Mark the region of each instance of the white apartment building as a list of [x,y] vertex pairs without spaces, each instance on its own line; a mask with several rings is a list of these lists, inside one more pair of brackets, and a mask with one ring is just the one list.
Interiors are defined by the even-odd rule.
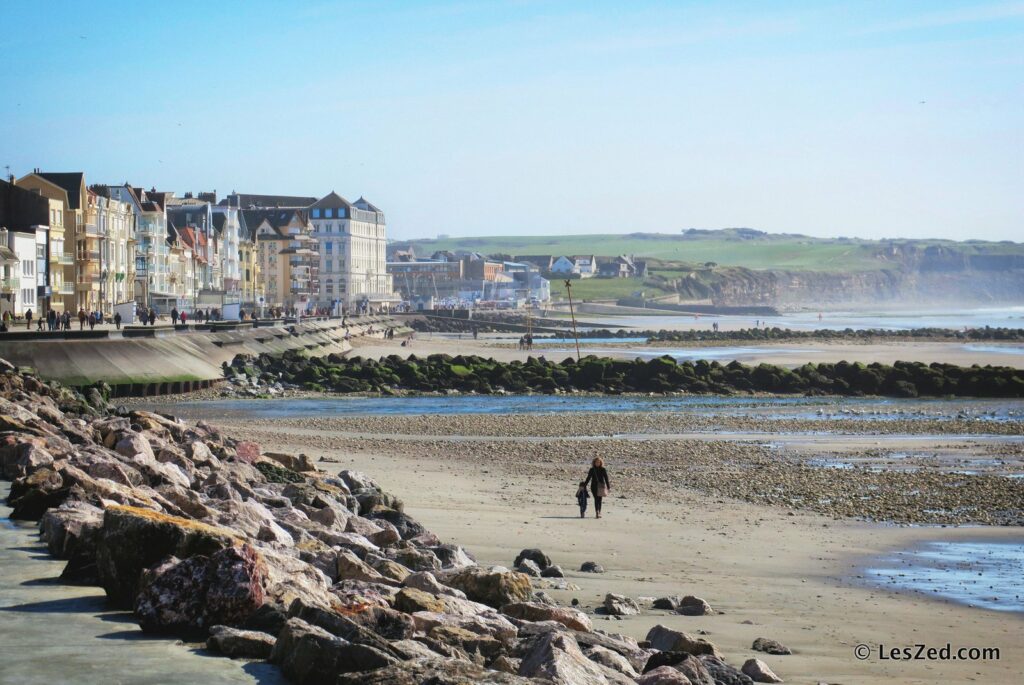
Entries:
[[386,228],[384,212],[362,198],[352,204],[333,191],[308,207],[309,216],[318,244],[320,263],[320,284],[318,306],[329,308],[334,312],[375,308],[399,301],[399,297],[393,292],[391,276],[387,273],[386,258]]
[[[107,316],[113,316],[113,306],[134,299],[136,233],[135,214],[130,203],[98,193],[96,197],[96,226],[100,236],[99,296],[98,301],[102,312]],[[106,188],[98,187],[101,192]]]
[[236,207],[217,205],[212,207],[213,228],[219,255],[219,276],[223,291],[229,294],[236,294],[240,297],[241,274],[240,261],[240,236],[241,228],[239,215],[241,211]]

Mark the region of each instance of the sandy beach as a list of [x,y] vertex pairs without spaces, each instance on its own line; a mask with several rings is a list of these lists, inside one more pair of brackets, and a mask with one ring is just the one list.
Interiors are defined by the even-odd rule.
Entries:
[[[592,611],[608,591],[636,597],[694,594],[707,600],[718,612],[715,616],[685,617],[652,610],[599,627],[641,638],[657,623],[693,632],[705,631],[731,661],[740,662],[757,654],[789,683],[926,683],[1013,682],[1024,666],[1019,647],[1020,615],[983,610],[915,594],[890,592],[866,584],[864,566],[873,558],[931,540],[1023,541],[1019,528],[951,527],[905,527],[840,518],[783,506],[759,505],[666,482],[654,461],[646,471],[624,477],[610,445],[609,463],[617,483],[602,520],[580,520],[573,500],[574,478],[582,477],[592,453],[584,448],[566,463],[565,453],[546,453],[541,445],[525,447],[532,457],[501,459],[502,443],[483,439],[469,443],[412,435],[406,441],[347,437],[324,428],[305,430],[288,421],[260,420],[258,425],[226,416],[206,416],[236,436],[259,441],[264,448],[306,452],[327,469],[355,468],[374,474],[406,502],[407,510],[439,534],[474,551],[482,563],[510,565],[519,549],[539,546],[567,571],[570,589],[548,591],[560,601],[577,600]],[[880,661],[876,655],[862,661],[854,657],[853,648],[860,643],[888,648],[913,645],[999,647],[999,661]],[[750,651],[751,641],[760,636],[775,638],[793,649],[794,655],[772,657]],[[608,572],[598,575],[577,572],[582,561],[600,562]]]

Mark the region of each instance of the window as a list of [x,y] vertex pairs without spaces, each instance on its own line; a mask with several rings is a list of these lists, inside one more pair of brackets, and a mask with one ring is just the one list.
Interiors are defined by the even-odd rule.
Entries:
[[33,276],[35,273],[35,263],[31,260],[22,260],[22,276]]
[[34,289],[23,289],[21,292],[22,301],[24,305],[30,306],[34,305],[34,301],[35,299],[34,295],[35,293]]
[[333,244],[331,241],[327,241],[326,243],[325,241],[325,249],[327,253],[332,253],[333,249]]
[[325,211],[325,217],[328,218],[332,218],[333,216],[333,209],[329,208],[328,207]]
[[320,209],[315,207],[312,211],[312,218],[320,218]]

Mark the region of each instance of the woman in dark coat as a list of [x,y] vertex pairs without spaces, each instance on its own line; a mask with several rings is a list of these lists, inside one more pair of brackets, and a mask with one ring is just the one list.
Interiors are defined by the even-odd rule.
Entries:
[[596,457],[593,461],[584,485],[590,484],[591,490],[594,500],[596,518],[601,518],[602,499],[610,494],[610,481],[602,458]]

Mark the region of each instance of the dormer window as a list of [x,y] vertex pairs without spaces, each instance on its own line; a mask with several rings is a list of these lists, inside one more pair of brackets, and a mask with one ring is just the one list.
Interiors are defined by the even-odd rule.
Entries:
[[332,218],[333,216],[333,209],[329,208],[325,209],[325,217],[328,218]]
[[312,209],[312,218],[320,218],[320,210],[319,208],[316,208]]

